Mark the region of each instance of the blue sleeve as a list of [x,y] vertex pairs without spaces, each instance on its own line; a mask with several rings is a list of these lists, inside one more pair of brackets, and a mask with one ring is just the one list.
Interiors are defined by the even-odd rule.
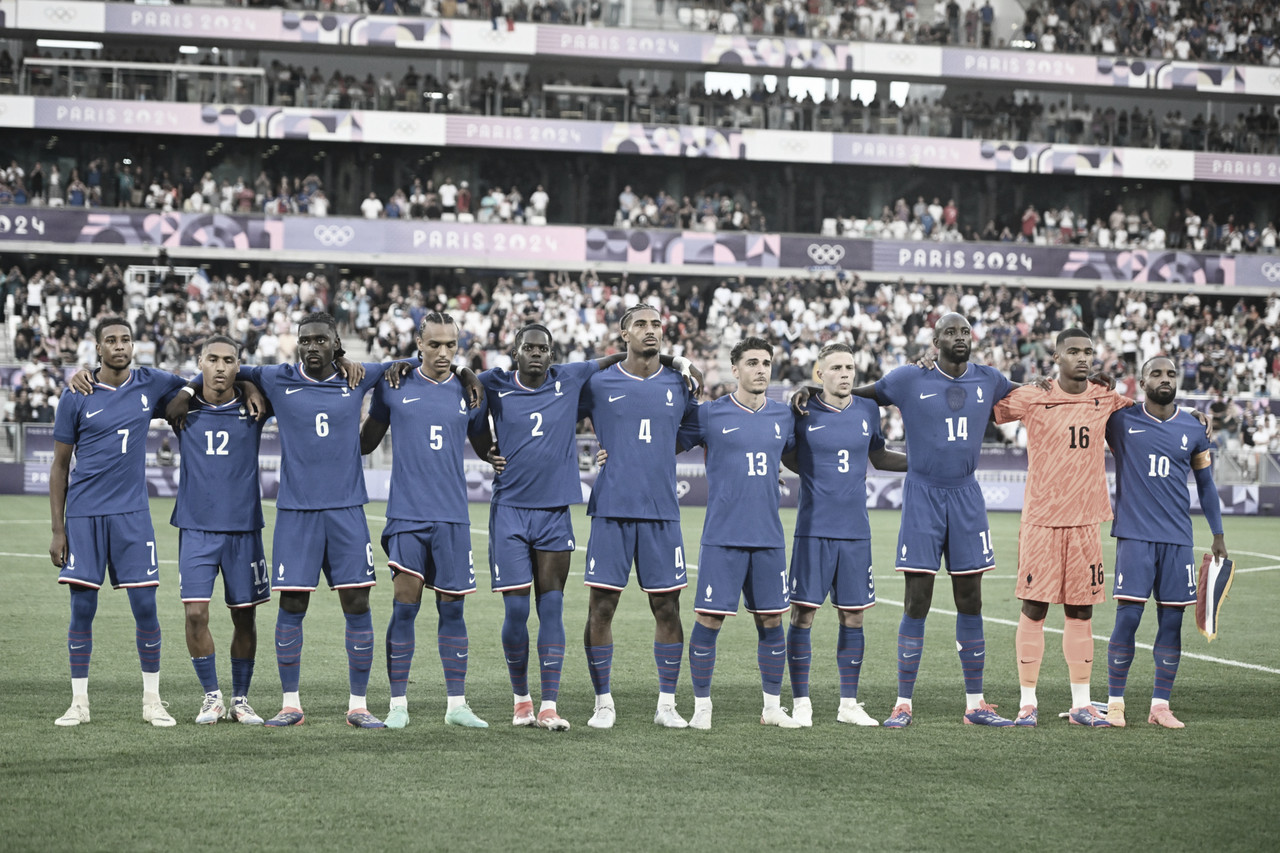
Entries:
[[996,389],[994,394],[995,400],[1001,400],[1014,390],[1015,386],[1005,375],[994,368],[990,368],[996,379]]
[[1215,536],[1223,534],[1223,527],[1220,500],[1216,485],[1212,477],[1212,465],[1194,470],[1194,474],[1202,510],[1209,525],[1211,531]]
[[704,443],[703,421],[706,414],[705,407],[699,405],[696,410],[686,416],[679,429],[677,437],[678,452],[682,452]]
[[591,416],[591,410],[593,403],[594,395],[590,381],[584,383],[580,391],[577,417],[579,421]]
[[886,445],[878,406],[874,412],[868,415],[868,423],[871,427],[871,437],[869,443],[869,451],[875,452],[883,449]]
[[1108,419],[1105,430],[1105,439],[1107,444],[1110,448],[1113,455],[1117,455],[1120,451],[1120,437],[1123,433],[1120,424],[1121,416],[1119,411],[1111,415]]
[[388,367],[395,362],[387,362],[385,363],[361,363],[366,372],[364,377],[357,387],[360,391],[365,392],[375,387],[384,374]]
[[589,360],[581,362],[572,362],[560,365],[560,370],[566,379],[580,387],[585,387],[590,378],[598,372],[600,368],[595,360]]
[[85,396],[68,391],[64,391],[60,398],[55,414],[54,435],[55,441],[70,445],[75,445],[78,432],[78,415]]
[[368,413],[368,417],[379,423],[389,424],[390,420],[390,411],[385,399],[386,389],[390,387],[384,383],[379,383],[375,385],[371,399]]
[[796,449],[795,417],[789,406],[784,406],[786,422],[783,428],[784,436],[784,445],[783,454],[786,455]]
[[904,389],[905,372],[903,368],[895,368],[875,383],[875,389],[878,402],[895,404],[898,396]]
[[188,380],[176,374],[169,374],[163,371],[156,371],[159,378],[159,385],[162,391],[159,395],[156,411],[162,412],[173,399],[180,389],[186,386]]

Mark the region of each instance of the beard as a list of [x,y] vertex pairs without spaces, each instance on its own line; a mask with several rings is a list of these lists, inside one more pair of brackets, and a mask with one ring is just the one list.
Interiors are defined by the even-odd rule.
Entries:
[[1147,392],[1147,398],[1158,405],[1167,405],[1173,402],[1176,396],[1176,391],[1172,389],[1155,389]]

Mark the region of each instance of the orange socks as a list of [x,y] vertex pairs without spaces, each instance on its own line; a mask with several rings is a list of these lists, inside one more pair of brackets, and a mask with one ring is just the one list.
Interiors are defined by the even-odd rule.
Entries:
[[1090,684],[1094,652],[1094,643],[1091,632],[1091,620],[1084,620],[1067,618],[1064,625],[1063,646],[1064,657],[1068,665],[1069,679],[1072,684],[1082,684],[1086,685]]
[[1019,680],[1022,687],[1034,689],[1037,683],[1044,651],[1043,621],[1034,621],[1024,614],[1020,614],[1015,641],[1018,663]]

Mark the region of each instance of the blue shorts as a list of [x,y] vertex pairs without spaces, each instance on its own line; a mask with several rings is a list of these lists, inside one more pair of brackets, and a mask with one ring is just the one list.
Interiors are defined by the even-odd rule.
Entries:
[[500,592],[528,588],[533,582],[533,554],[534,550],[553,552],[574,551],[575,545],[571,514],[567,506],[550,509],[535,509],[493,505],[491,509],[489,528],[490,533],[489,552],[492,592]]
[[895,571],[936,574],[945,555],[947,572],[953,575],[977,574],[995,568],[995,559],[981,486],[976,483],[969,483],[959,487],[947,488],[921,483],[908,478],[904,481],[900,531],[895,561]]
[[587,552],[586,586],[620,591],[626,587],[633,561],[640,588],[647,593],[663,593],[682,589],[688,586],[681,527],[678,521],[619,519],[594,516],[591,522],[591,531]]
[[1113,596],[1116,600],[1142,602],[1148,601],[1154,591],[1157,605],[1180,607],[1195,605],[1197,598],[1196,568],[1192,546],[1118,538],[1116,544],[1116,556],[1114,573]]
[[435,591],[453,595],[466,595],[476,591],[476,583],[469,525],[464,523],[410,521],[389,519],[380,542],[388,557],[388,564],[394,575],[401,572],[414,576]]
[[703,545],[700,550],[698,572],[698,585],[695,612],[716,615],[736,615],[741,593],[748,613],[775,614],[786,612],[790,607],[789,589],[784,548],[743,548]]
[[233,608],[252,607],[270,600],[270,584],[261,531],[243,532],[213,532],[190,529],[179,529],[179,590],[182,603],[211,601],[215,577],[221,568],[226,606]]
[[792,551],[790,600],[792,604],[820,608],[829,591],[834,607],[843,610],[864,610],[876,604],[872,569],[871,544],[869,539],[835,539],[806,536],[796,536]]
[[278,591],[315,591],[322,570],[331,589],[372,587],[376,584],[372,546],[363,506],[319,510],[278,510],[273,540],[273,559],[275,568],[271,577],[272,587]]
[[122,514],[65,518],[68,558],[59,575],[58,582],[100,589],[108,573],[113,588],[157,586],[159,581],[154,529],[149,510]]

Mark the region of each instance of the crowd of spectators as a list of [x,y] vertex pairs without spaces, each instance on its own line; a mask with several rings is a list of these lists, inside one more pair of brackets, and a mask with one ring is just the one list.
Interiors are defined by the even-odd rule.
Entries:
[[[1187,207],[1156,223],[1147,209],[1121,204],[1105,215],[1090,217],[1068,206],[1029,206],[1020,214],[1009,210],[1000,222],[990,219],[983,228],[962,221],[955,199],[926,201],[921,195],[912,206],[903,198],[875,213],[857,214],[841,210],[824,220],[818,230],[822,235],[876,239],[1032,243],[1040,245],[1078,245],[1103,248],[1185,249],[1203,251],[1275,253],[1279,242],[1275,222],[1257,223],[1228,214],[1221,222],[1211,212],[1204,217]],[[107,204],[163,211],[290,214],[328,216],[332,206],[315,171],[303,177],[271,176],[263,170],[251,185],[242,177],[235,182],[215,179],[208,170],[198,179],[188,166],[175,182],[166,170],[146,180],[141,166],[109,165],[97,158],[87,165],[83,180],[79,168],[72,167],[65,182],[56,163],[47,171],[40,161],[27,172],[15,161],[0,171],[0,203],[96,206]],[[468,182],[446,177],[439,183],[418,178],[384,197],[371,190],[360,204],[360,215],[369,219],[396,218],[511,224],[547,224],[552,196],[539,183],[527,196],[516,186],[488,186],[475,195]],[[678,197],[663,190],[637,193],[628,184],[619,195],[611,223],[618,227],[768,232],[768,215],[759,203],[741,193],[702,191]]]
[[[212,333],[228,334],[243,344],[248,362],[290,362],[296,355],[296,322],[310,310],[329,310],[337,319],[344,342],[358,357],[380,360],[414,355],[416,325],[427,310],[447,310],[461,321],[460,358],[476,369],[511,366],[509,351],[516,329],[533,320],[551,328],[560,360],[590,359],[619,347],[616,329],[622,313],[642,300],[661,308],[672,350],[701,364],[713,398],[732,387],[725,356],[734,343],[749,334],[764,336],[777,346],[773,381],[787,386],[809,380],[820,346],[837,339],[854,345],[861,383],[928,352],[933,324],[943,311],[960,311],[973,322],[976,360],[996,366],[1018,383],[1052,374],[1052,337],[1063,328],[1080,324],[1094,333],[1102,368],[1117,375],[1122,393],[1135,393],[1137,367],[1156,353],[1174,354],[1183,368],[1182,392],[1220,401],[1227,448],[1280,448],[1269,397],[1280,398],[1280,297],[1227,299],[1134,290],[1054,291],[990,284],[965,288],[900,281],[875,285],[847,273],[819,279],[701,280],[649,277],[603,279],[593,273],[533,273],[477,279],[466,285],[380,283],[374,276],[346,277],[331,282],[323,275],[236,274],[128,282],[119,267],[109,266],[63,279],[51,271],[5,273],[0,296],[14,295],[13,357],[27,368],[12,373],[7,419],[48,419],[56,405],[61,367],[94,363],[93,320],[122,312],[135,326],[137,364],[194,371],[196,342]],[[901,437],[901,424],[893,414],[886,421],[890,437]],[[1021,441],[1014,432],[992,432],[993,440]]]

